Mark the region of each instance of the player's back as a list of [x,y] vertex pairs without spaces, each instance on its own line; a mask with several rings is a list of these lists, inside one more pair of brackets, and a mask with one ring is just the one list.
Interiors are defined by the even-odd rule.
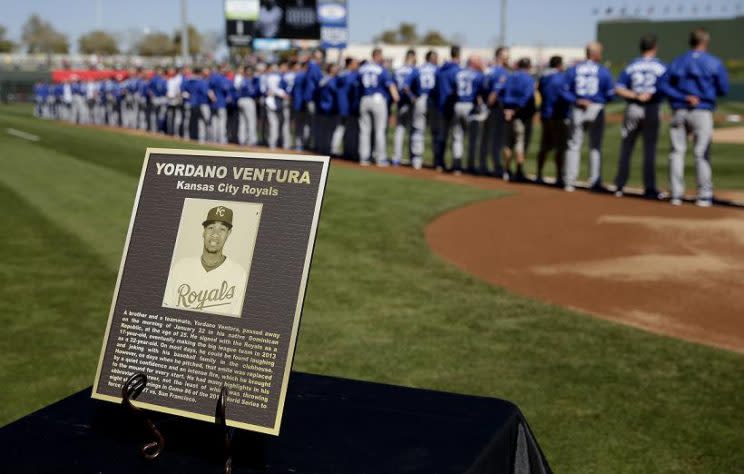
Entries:
[[[706,52],[691,50],[676,58],[669,66],[669,76],[670,86],[683,95],[693,95],[701,98],[698,108],[714,110],[717,97],[728,93],[728,77],[724,66],[718,58]],[[671,104],[673,108],[680,108],[686,106],[686,102],[680,98],[671,97]]]
[[368,62],[360,67],[358,72],[362,95],[385,94],[384,91],[385,76],[387,75],[387,71],[380,65],[372,62]]
[[479,93],[483,82],[483,74],[480,72],[470,68],[459,69],[454,75],[455,81],[455,92],[458,102],[474,102],[476,97]]
[[625,67],[618,77],[617,84],[630,90],[638,94],[653,94],[652,102],[657,102],[661,99],[661,94],[657,94],[658,88],[658,83],[665,73],[667,69],[665,65],[657,58],[640,57],[633,60]]

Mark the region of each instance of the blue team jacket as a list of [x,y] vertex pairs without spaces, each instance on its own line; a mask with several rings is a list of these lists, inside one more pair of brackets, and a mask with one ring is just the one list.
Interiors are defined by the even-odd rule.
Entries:
[[695,51],[689,51],[674,60],[669,66],[667,72],[663,78],[660,85],[663,93],[669,97],[670,104],[673,109],[689,108],[685,98],[688,94],[700,97],[700,102],[696,109],[714,110],[716,105],[716,98],[727,94],[729,89],[728,76],[724,66],[718,58],[705,52]]

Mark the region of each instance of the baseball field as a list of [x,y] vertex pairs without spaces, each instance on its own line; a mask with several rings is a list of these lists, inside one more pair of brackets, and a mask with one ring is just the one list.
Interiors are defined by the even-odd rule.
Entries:
[[[483,178],[446,176],[427,171],[365,169],[334,161],[326,194],[295,363],[297,370],[432,389],[505,398],[520,405],[555,472],[572,473],[705,472],[744,472],[744,320],[740,320],[744,269],[743,210],[732,208],[703,209],[581,192],[570,194],[539,186],[513,185]],[[184,147],[184,142],[121,131],[80,127],[34,119],[29,106],[0,106],[0,196],[10,229],[0,264],[1,300],[0,425],[91,384],[144,152],[147,146]],[[714,179],[719,189],[744,190],[744,144],[714,144]],[[607,130],[605,176],[612,178],[618,147],[618,124]],[[662,137],[659,164],[661,182],[665,173],[666,139]],[[633,180],[638,184],[640,159],[635,158]],[[687,182],[695,183],[690,163]]]

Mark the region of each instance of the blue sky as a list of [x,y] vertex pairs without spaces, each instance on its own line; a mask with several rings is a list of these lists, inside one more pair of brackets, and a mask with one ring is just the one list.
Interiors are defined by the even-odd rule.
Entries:
[[[629,15],[638,10],[643,17],[664,18],[726,16],[736,13],[744,14],[744,0],[615,0],[508,0],[507,19],[507,40],[509,44],[531,45],[580,46],[594,37],[597,22],[609,7],[614,15],[623,7]],[[393,28],[403,21],[416,23],[421,34],[428,29],[436,29],[468,46],[495,46],[499,22],[499,0],[348,0],[351,41],[366,42],[383,29]],[[180,23],[179,0],[0,0],[0,25],[7,26],[10,39],[19,40],[22,23],[33,13],[37,13],[69,37],[74,45],[79,35],[97,27],[96,4],[100,5],[100,26],[106,30],[122,32],[129,30],[157,30],[172,32]],[[222,32],[223,28],[223,0],[187,0],[189,21],[202,31]],[[650,16],[647,8],[655,9]],[[694,5],[698,5],[697,12],[693,13]]]

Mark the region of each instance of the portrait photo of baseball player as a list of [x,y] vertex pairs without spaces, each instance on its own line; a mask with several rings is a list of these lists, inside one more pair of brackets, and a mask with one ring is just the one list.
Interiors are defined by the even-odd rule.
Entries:
[[228,202],[188,198],[185,201],[163,300],[164,307],[240,318],[261,212],[261,205],[252,203]]

